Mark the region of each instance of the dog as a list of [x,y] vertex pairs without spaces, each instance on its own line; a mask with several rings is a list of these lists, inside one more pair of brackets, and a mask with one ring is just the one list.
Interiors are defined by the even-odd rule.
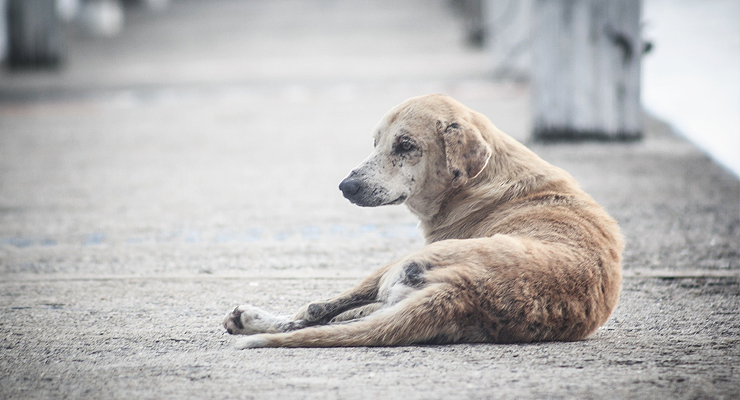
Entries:
[[286,347],[379,346],[467,343],[503,343],[553,341],[575,341],[587,337],[606,321],[617,304],[620,290],[623,241],[618,225],[566,172],[549,164],[521,144],[495,127],[487,117],[442,94],[411,98],[389,111],[374,130],[374,152],[342,181],[339,187],[345,197],[358,206],[371,207],[403,203],[418,217],[427,245],[412,254],[378,269],[357,286],[333,298],[308,304],[292,317],[278,317],[249,305],[239,306],[227,314],[223,324],[229,334],[252,335],[238,341],[239,348]]

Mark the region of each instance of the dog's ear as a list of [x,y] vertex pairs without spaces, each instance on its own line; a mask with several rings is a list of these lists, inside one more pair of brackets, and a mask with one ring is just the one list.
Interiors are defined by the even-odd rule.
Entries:
[[475,178],[486,166],[492,154],[492,150],[490,145],[486,143],[478,129],[466,122],[454,122],[447,124],[441,121],[437,121],[436,127],[444,142],[447,165],[449,170],[453,175],[452,186],[457,187],[461,186],[469,179]]

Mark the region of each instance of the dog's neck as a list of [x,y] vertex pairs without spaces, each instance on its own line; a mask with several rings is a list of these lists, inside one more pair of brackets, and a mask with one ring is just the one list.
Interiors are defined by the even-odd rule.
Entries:
[[[459,188],[450,188],[432,198],[410,199],[406,203],[408,207],[420,220],[420,225],[427,243],[448,239],[471,238],[468,227],[475,225],[512,201],[545,189],[554,181],[572,181],[567,173],[547,163],[521,144],[503,133],[497,132],[495,136],[486,138],[493,147],[493,157],[482,173]],[[480,232],[481,237],[487,233]]]

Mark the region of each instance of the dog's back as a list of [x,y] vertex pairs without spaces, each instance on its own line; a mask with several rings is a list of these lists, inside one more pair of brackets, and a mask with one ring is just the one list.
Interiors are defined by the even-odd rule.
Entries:
[[[491,238],[479,242],[481,247],[508,247],[507,257],[493,255],[471,286],[480,288],[481,318],[490,318],[492,328],[488,340],[498,342],[558,340],[578,340],[590,334],[605,322],[617,304],[621,283],[621,260],[623,241],[618,225],[591,197],[581,190],[576,181],[566,172],[547,163],[524,146],[499,130],[484,116],[472,110],[461,111],[492,148],[492,161],[461,190],[449,195],[445,205],[433,219],[423,220],[421,224],[429,243],[450,239]],[[465,107],[448,98],[456,106]]]

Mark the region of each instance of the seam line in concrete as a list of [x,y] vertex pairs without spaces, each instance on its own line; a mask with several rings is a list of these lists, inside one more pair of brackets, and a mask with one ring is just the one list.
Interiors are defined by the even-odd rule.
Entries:
[[[232,275],[218,275],[214,276],[204,275],[162,275],[142,276],[120,275],[88,275],[78,276],[70,275],[48,276],[28,276],[5,277],[4,283],[17,282],[41,282],[46,281],[50,282],[75,281],[142,281],[146,280],[159,281],[191,281],[240,280],[250,281],[261,280],[360,280],[368,275],[364,274],[346,274],[330,276],[326,274],[296,274]],[[720,271],[661,271],[639,270],[629,270],[623,272],[623,279],[695,279],[718,278],[740,278],[740,270]]]

